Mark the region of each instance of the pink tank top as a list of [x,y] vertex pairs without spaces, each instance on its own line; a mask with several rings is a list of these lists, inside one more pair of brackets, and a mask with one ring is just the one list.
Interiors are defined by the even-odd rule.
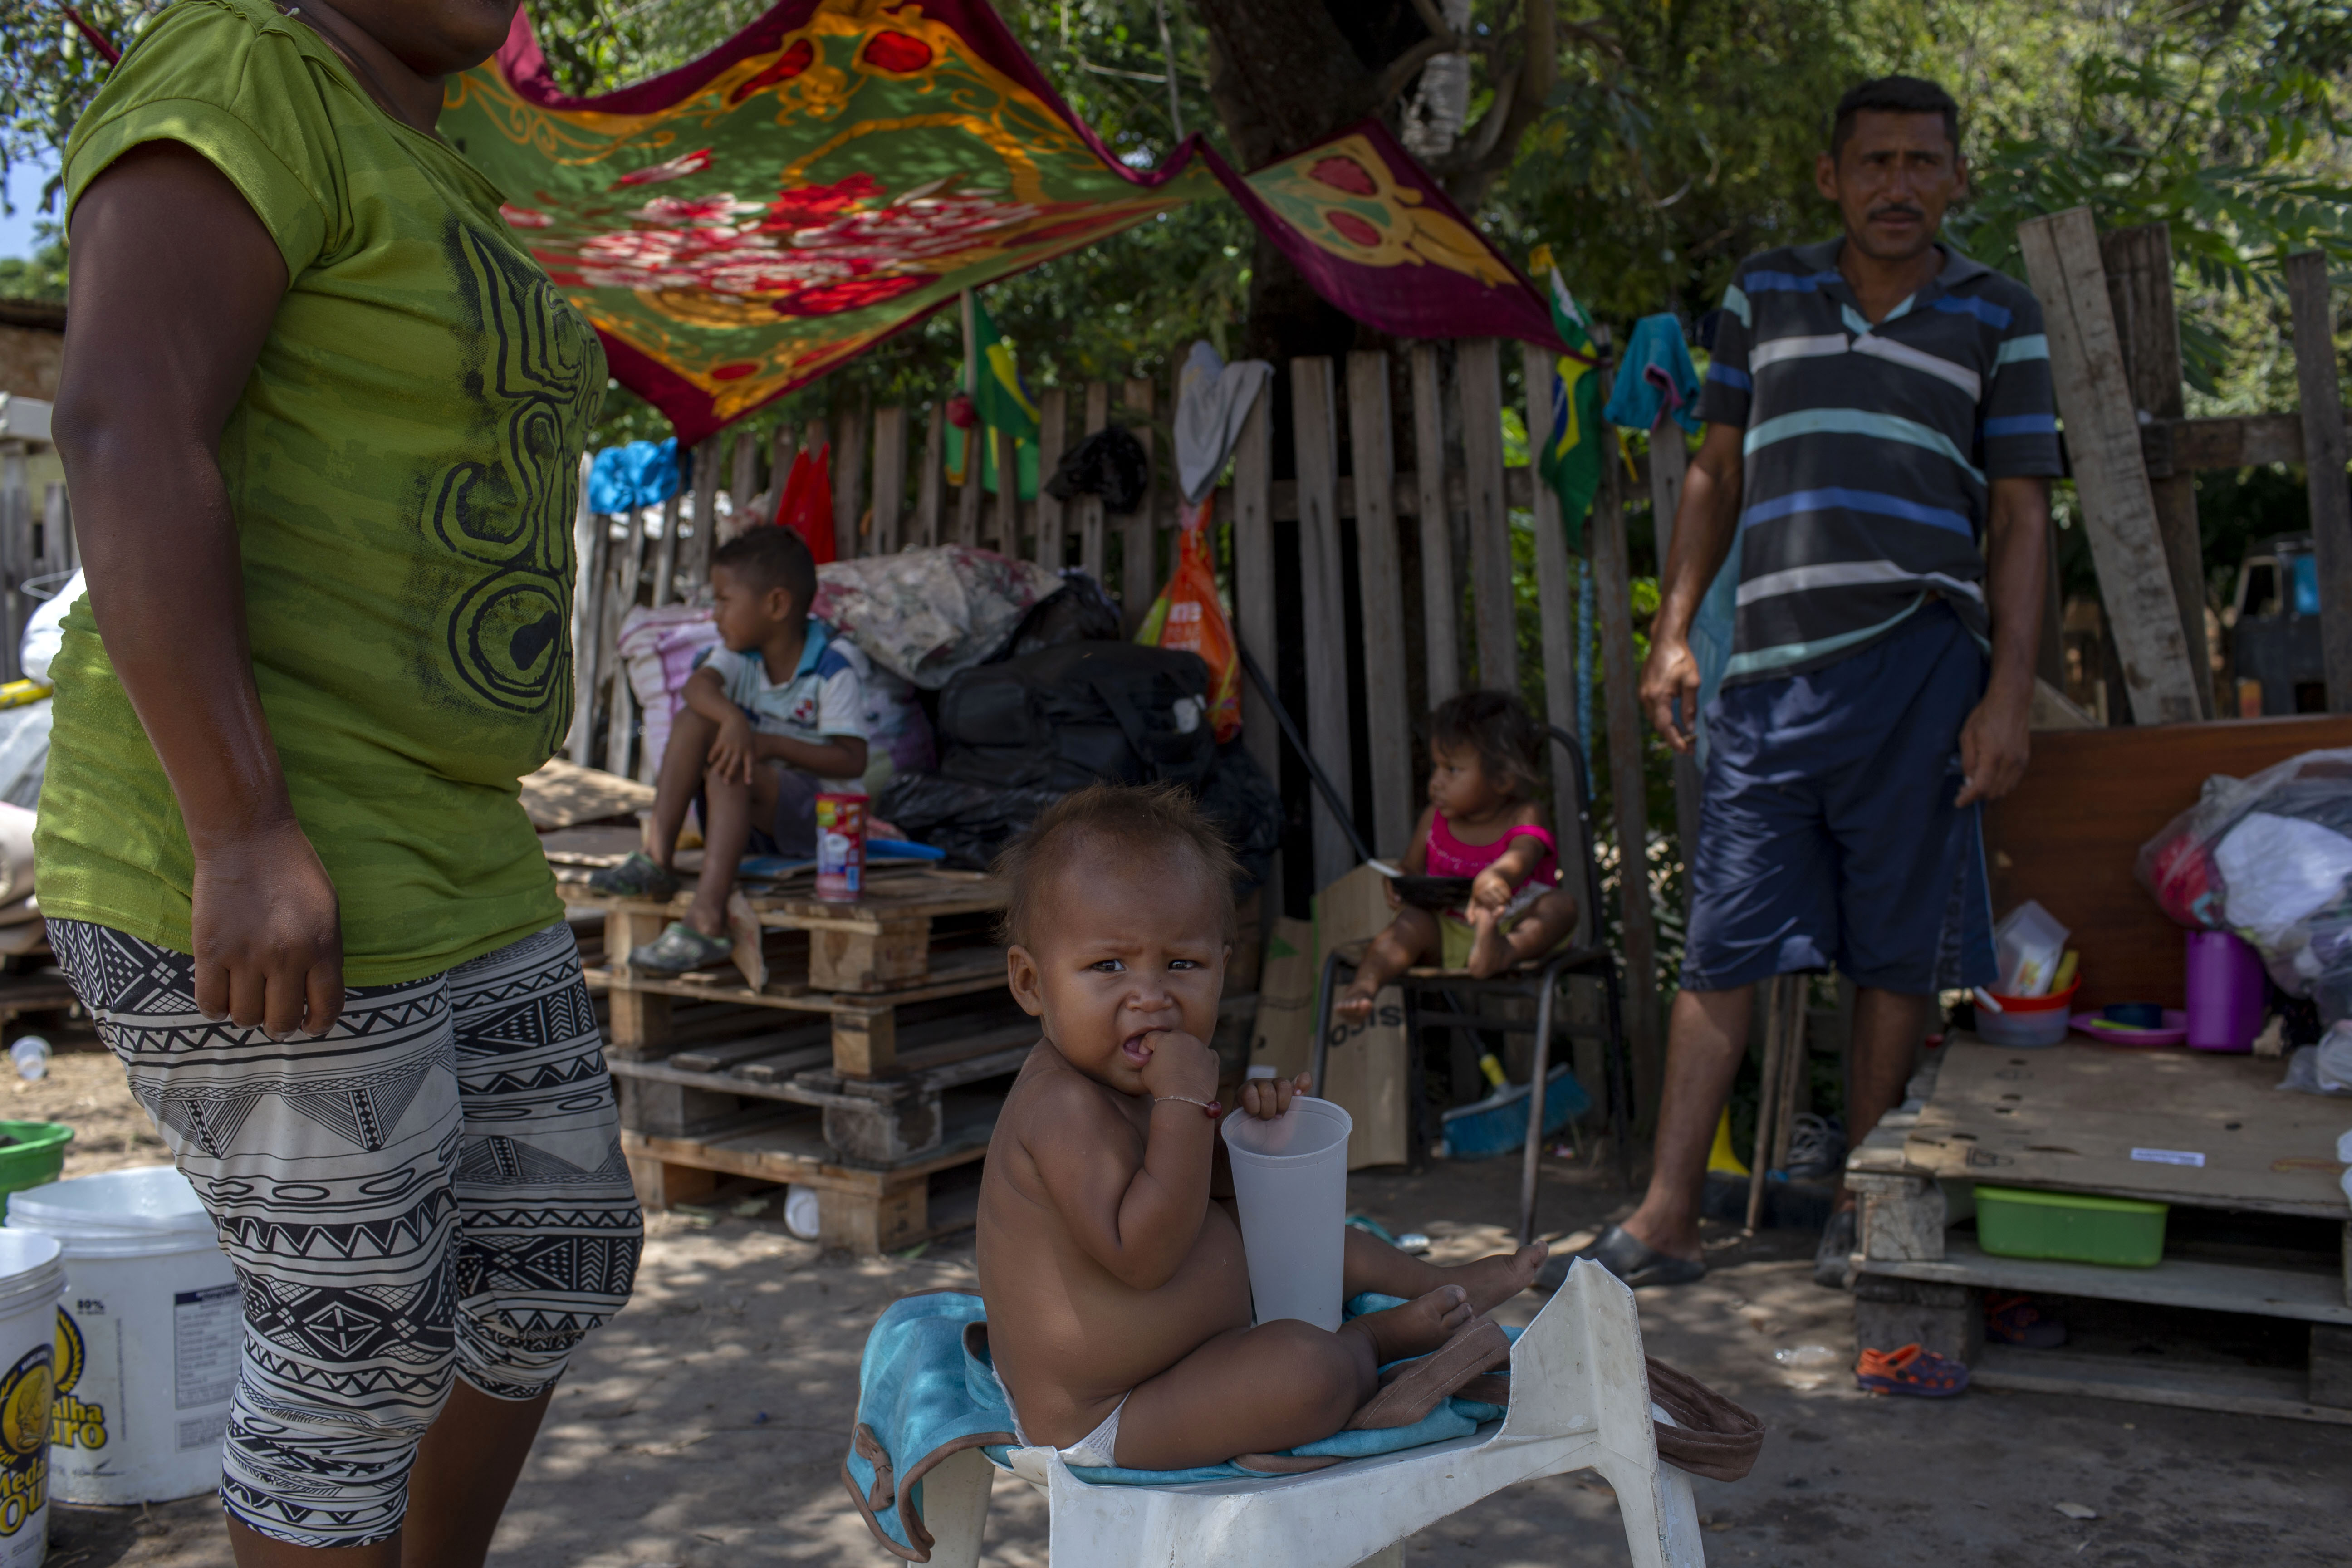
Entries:
[[1443,815],[1433,814],[1426,845],[1426,874],[1433,877],[1473,878],[1500,858],[1517,837],[1527,837],[1539,840],[1546,853],[1528,878],[1513,889],[1514,893],[1532,883],[1549,889],[1557,883],[1559,870],[1554,837],[1545,828],[1532,826],[1513,826],[1490,845],[1468,845],[1454,837]]

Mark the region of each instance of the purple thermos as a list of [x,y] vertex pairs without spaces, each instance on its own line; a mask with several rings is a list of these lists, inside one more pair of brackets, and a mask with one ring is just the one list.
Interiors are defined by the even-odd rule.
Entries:
[[2261,1026],[2265,994],[2265,973],[2258,953],[2236,935],[2224,931],[2200,931],[2188,933],[2186,962],[2186,1044],[2197,1049],[2241,1053],[2248,1051]]

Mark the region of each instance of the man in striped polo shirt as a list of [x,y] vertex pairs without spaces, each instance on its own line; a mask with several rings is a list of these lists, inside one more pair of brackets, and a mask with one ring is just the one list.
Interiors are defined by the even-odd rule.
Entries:
[[[1750,258],[1728,287],[1700,408],[1707,427],[1678,508],[1641,696],[1655,726],[1685,752],[1702,678],[1687,637],[1694,616],[1736,541],[1739,550],[1734,649],[1705,721],[1709,749],[1682,987],[1673,1008],[1654,1173],[1643,1205],[1587,1251],[1631,1283],[1680,1283],[1704,1274],[1697,1221],[1706,1152],[1747,1045],[1755,984],[1775,974],[1834,968],[1858,985],[1846,1118],[1856,1141],[1899,1100],[1935,991],[1995,978],[1978,805],[2011,790],[2024,771],[2049,525],[2047,479],[2061,471],[2042,311],[2028,289],[1936,241],[1946,207],[1966,191],[1956,103],[1934,83],[1895,76],[1855,88],[1839,103],[1816,183],[1843,216],[1843,237]],[[1843,1193],[1816,1263],[1816,1279],[1842,1285],[1854,1233],[1850,1194]]]

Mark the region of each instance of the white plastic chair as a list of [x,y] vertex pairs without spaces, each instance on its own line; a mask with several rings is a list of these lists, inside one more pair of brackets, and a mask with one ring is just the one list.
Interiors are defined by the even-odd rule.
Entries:
[[[1598,1265],[1580,1260],[1513,1347],[1510,1404],[1505,1419],[1464,1437],[1290,1477],[1236,1479],[1160,1488],[1091,1485],[1077,1479],[1051,1447],[1014,1449],[1010,1468],[1048,1494],[1052,1568],[1139,1568],[1145,1564],[1396,1568],[1408,1536],[1523,1479],[1591,1468],[1614,1488],[1634,1568],[1704,1568],[1704,1552],[1688,1477],[1659,1459],[1652,1420],[1667,1418],[1651,1404],[1633,1293]],[[947,1459],[923,1479],[923,1519],[936,1539],[929,1561],[937,1568],[977,1568],[994,1467],[978,1448]]]

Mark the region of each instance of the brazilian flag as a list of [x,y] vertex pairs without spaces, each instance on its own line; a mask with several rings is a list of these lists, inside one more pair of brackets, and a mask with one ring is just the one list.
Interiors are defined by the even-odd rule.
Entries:
[[1546,246],[1531,257],[1531,269],[1549,275],[1551,308],[1556,330],[1570,352],[1558,359],[1552,384],[1552,421],[1535,456],[1538,476],[1553,489],[1559,500],[1562,522],[1572,552],[1582,552],[1584,524],[1599,486],[1606,441],[1601,414],[1605,395],[1589,318],[1570,294]]
[[[1005,342],[990,314],[975,297],[973,344],[978,359],[977,374],[966,382],[973,387],[974,410],[989,438],[982,443],[982,487],[990,494],[999,490],[995,431],[1003,430],[1014,438],[1020,500],[1034,500],[1038,492],[1040,412],[1021,377],[1013,346]],[[948,481],[960,486],[965,482],[965,432],[950,425],[946,433],[946,462]]]

